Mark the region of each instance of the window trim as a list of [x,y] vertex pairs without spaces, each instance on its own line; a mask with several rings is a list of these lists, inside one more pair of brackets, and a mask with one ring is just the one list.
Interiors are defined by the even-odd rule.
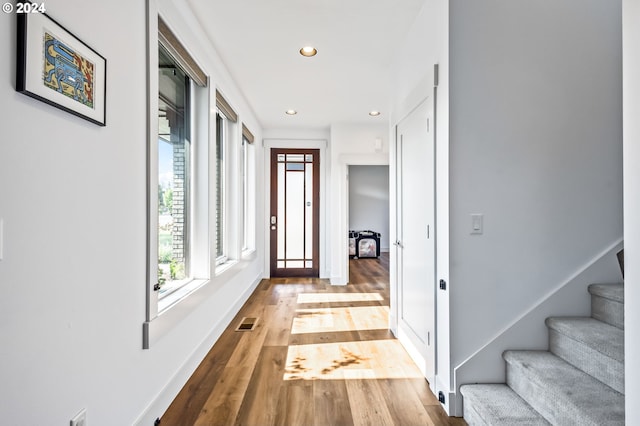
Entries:
[[[191,280],[173,295],[167,295],[160,304],[157,288],[158,278],[158,169],[158,132],[159,82],[158,70],[159,56],[159,44],[171,37],[161,36],[159,29],[164,23],[164,31],[169,29],[165,22],[159,14],[156,2],[150,1],[147,5],[147,105],[147,227],[147,244],[146,317],[143,326],[143,349],[149,349],[154,342],[168,332],[177,322],[179,318],[184,318],[192,309],[192,305],[179,303],[210,281],[211,271],[209,255],[209,192],[210,185],[209,178],[210,156],[208,147],[211,131],[211,116],[210,112],[211,86],[205,73],[204,85],[200,85],[194,77],[188,72],[191,82],[191,132],[190,139],[192,146],[191,158],[193,166],[190,182],[192,193],[190,218],[193,224],[188,233],[192,248],[192,254],[190,258]],[[193,64],[197,65],[180,43],[180,50],[188,56]],[[202,292],[202,297],[206,297],[208,292]],[[181,59],[174,56],[176,63]],[[197,250],[200,254],[194,255]],[[196,151],[200,152],[194,157]]]
[[239,231],[241,235],[241,244],[240,249],[242,258],[255,251],[255,201],[256,197],[255,182],[256,165],[254,147],[254,137],[244,123],[242,123],[242,133],[241,154],[238,160],[243,164],[240,168],[242,174],[239,178],[241,189],[242,198],[240,201],[240,205],[242,221]]
[[[217,274],[221,272],[218,268],[228,262],[229,256],[227,242],[228,230],[228,199],[227,195],[229,191],[227,187],[228,182],[226,162],[227,158],[225,158],[228,152],[228,137],[230,133],[228,118],[222,111],[218,110],[216,113],[215,168],[215,188],[214,199],[216,204],[215,209],[215,251],[214,256]],[[221,159],[218,159],[218,150],[220,150]],[[218,217],[221,217],[221,226],[218,222]],[[219,247],[220,237],[222,240],[221,247]],[[217,211],[220,207],[220,212]],[[221,252],[219,255],[219,248]]]

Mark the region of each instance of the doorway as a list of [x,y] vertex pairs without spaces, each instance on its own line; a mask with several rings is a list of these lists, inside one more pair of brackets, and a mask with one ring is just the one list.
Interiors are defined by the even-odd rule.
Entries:
[[320,164],[320,149],[283,149],[271,148],[271,167],[270,234],[270,269],[271,277],[319,277],[319,236]]
[[389,165],[348,165],[348,230],[359,231],[369,230],[380,234],[378,252],[389,252],[389,238],[390,234],[389,209],[390,204],[389,195]]

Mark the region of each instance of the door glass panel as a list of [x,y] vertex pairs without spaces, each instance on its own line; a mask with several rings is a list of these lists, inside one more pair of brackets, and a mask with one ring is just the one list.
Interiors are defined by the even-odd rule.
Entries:
[[304,192],[304,174],[299,172],[286,172],[286,209],[285,213],[286,217],[286,224],[285,251],[287,259],[304,259],[304,254],[303,250],[304,244],[304,223],[305,219]]
[[305,231],[306,235],[305,244],[305,258],[310,259],[313,257],[313,223],[312,219],[313,215],[313,163],[306,163],[305,178],[305,214],[307,218],[305,225]]
[[[278,236],[277,237],[278,240],[277,259],[285,259],[285,247],[284,243],[285,233],[285,195],[285,163],[278,163],[278,198],[277,219],[276,223]],[[282,157],[284,161],[284,155],[278,155]]]
[[304,171],[304,163],[287,163],[286,168],[287,171]]
[[286,160],[289,162],[303,162],[305,161],[305,157],[304,154],[287,154],[286,156]]

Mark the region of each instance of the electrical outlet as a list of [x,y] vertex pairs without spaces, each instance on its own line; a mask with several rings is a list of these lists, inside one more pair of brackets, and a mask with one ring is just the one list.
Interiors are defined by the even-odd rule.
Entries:
[[86,409],[82,409],[81,411],[72,418],[70,422],[70,426],[87,426],[86,415]]

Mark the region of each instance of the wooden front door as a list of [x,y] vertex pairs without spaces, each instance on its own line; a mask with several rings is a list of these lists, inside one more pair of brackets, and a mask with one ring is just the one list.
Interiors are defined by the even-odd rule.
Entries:
[[320,151],[316,149],[279,149],[271,148],[271,186],[270,229],[270,269],[271,277],[319,277],[319,198],[320,180],[319,159]]

